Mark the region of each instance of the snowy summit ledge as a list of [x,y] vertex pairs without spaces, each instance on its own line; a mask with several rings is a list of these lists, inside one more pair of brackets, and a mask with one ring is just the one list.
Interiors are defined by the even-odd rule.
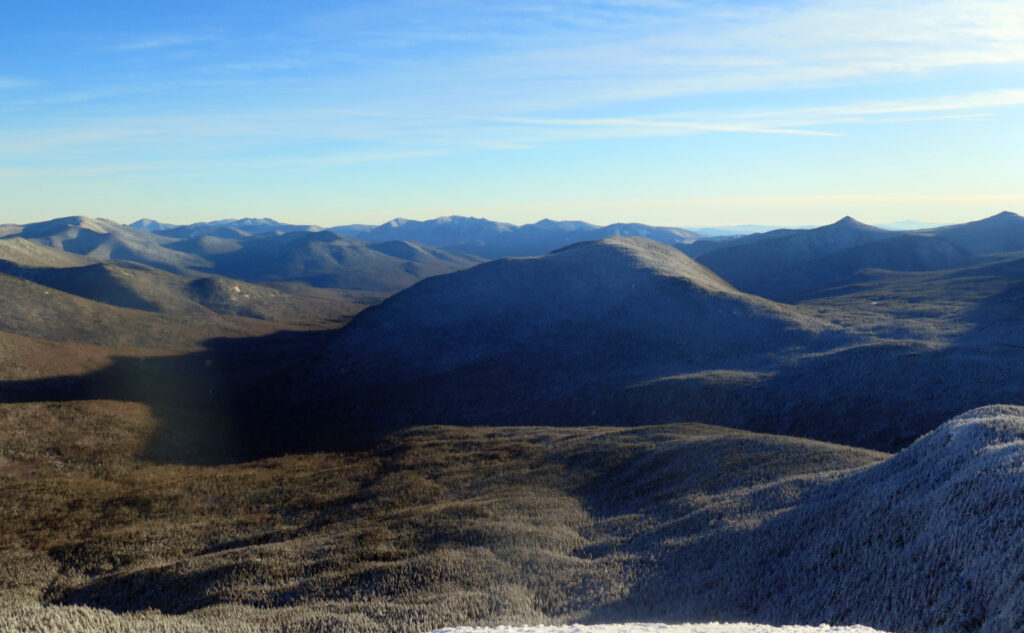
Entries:
[[834,627],[824,624],[817,626],[794,625],[777,627],[763,624],[731,623],[678,624],[674,625],[651,623],[628,623],[624,624],[542,626],[460,627],[437,630],[431,633],[883,633],[875,629],[859,625]]

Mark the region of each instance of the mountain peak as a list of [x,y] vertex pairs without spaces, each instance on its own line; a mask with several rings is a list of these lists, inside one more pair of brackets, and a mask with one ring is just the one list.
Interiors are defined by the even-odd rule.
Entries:
[[271,218],[263,218],[247,217],[236,220],[227,220],[223,222],[228,225],[247,226],[280,226],[281,223]]
[[63,231],[81,229],[101,233],[110,233],[112,229],[127,228],[113,221],[100,218],[94,218],[79,215],[56,218],[51,220],[24,225],[21,236],[26,238],[43,237],[57,234]]
[[982,219],[959,224],[942,226],[935,229],[938,232],[945,232],[965,228],[972,228],[977,229],[992,228],[1006,226],[1018,226],[1024,221],[1024,217],[1016,213],[1006,210],[994,215],[986,217]]
[[809,234],[822,233],[829,233],[838,231],[841,234],[860,234],[864,235],[871,234],[873,235],[890,234],[890,231],[859,221],[851,216],[847,215],[832,224],[809,230]]
[[160,221],[148,218],[142,218],[128,225],[129,227],[152,232],[174,228],[179,225],[161,222]]
[[989,217],[981,221],[1008,221],[1017,222],[1024,219],[1021,215],[1007,210],[1005,210],[997,214]]
[[733,287],[712,272],[677,249],[647,238],[640,237],[614,236],[605,239],[576,243],[553,252],[545,257],[553,259],[578,259],[586,262],[587,270],[598,271],[605,267],[624,270],[628,269],[645,270],[660,277],[683,279],[707,291],[727,293],[738,293]]
[[831,225],[831,226],[835,227],[864,228],[880,230],[876,227],[859,221],[851,216],[847,215]]

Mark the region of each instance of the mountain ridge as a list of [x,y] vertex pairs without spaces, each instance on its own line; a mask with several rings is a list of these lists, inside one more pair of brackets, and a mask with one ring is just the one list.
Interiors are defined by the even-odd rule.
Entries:
[[[343,403],[354,428],[373,418],[379,428],[407,424],[408,411],[419,410],[421,419],[472,424],[558,423],[566,418],[555,398],[590,408],[587,394],[596,389],[621,399],[639,377],[718,363],[741,364],[790,346],[817,345],[820,339],[838,336],[833,326],[798,309],[740,292],[676,249],[644,238],[609,238],[601,241],[579,243],[544,256],[495,260],[452,274],[427,279],[358,314],[327,349],[309,378],[330,402]],[[593,423],[602,406],[587,418]]]
[[155,230],[150,231],[119,224],[111,220],[69,216],[27,225],[13,225],[7,235],[0,237],[0,256],[27,262],[30,255],[26,242],[34,244],[34,262],[46,265],[48,257],[55,266],[89,264],[97,261],[132,262],[187,276],[218,275],[255,283],[297,283],[343,291],[395,292],[427,276],[446,273],[477,264],[481,259],[471,255],[451,253],[438,248],[410,243],[376,245],[306,225],[286,225],[270,219],[222,220],[161,229],[151,221],[142,224]]
[[891,236],[892,232],[862,223],[847,215],[834,223],[813,229],[785,229],[738,238],[722,247],[699,256],[698,260],[741,290],[757,293],[770,283],[772,279],[785,272],[820,257]]
[[89,218],[84,216],[68,216],[47,221],[22,225],[19,230],[2,238],[20,237],[44,246],[49,246],[72,253],[103,260],[120,259],[145,264],[178,273],[194,269],[203,269],[212,266],[209,261],[196,255],[174,251],[166,247],[172,239],[146,231],[125,226],[110,220]]

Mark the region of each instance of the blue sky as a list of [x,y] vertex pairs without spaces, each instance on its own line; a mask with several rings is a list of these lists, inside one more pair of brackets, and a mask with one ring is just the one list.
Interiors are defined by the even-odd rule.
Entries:
[[7,5],[0,26],[0,224],[79,214],[129,221],[145,216],[178,223],[226,217],[260,216],[325,226],[461,214],[525,224],[545,217],[690,226],[734,224],[824,224],[849,214],[871,223],[901,220],[963,221],[1024,207],[1024,2],[967,0],[905,1],[734,2],[654,0],[475,2],[40,2]]

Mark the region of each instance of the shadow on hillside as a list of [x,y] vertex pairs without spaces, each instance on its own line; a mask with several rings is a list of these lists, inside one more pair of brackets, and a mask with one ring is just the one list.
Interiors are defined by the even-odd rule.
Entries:
[[591,358],[550,357],[545,368],[529,364],[531,356],[490,359],[468,369],[448,374],[416,374],[369,384],[356,366],[348,375],[318,375],[310,365],[339,331],[287,332],[249,339],[210,339],[202,352],[157,358],[118,357],[110,367],[89,375],[0,382],[0,402],[107,400],[140,402],[149,405],[159,421],[144,456],[156,462],[223,463],[292,453],[363,448],[387,432],[419,424],[487,425],[624,426],[690,421],[798,436],[889,451],[899,449],[956,414],[981,405],[1024,403],[1024,333],[1018,326],[1024,295],[1023,281],[977,303],[964,318],[973,327],[944,345],[905,341],[873,342],[797,357],[734,364],[730,368],[674,366],[668,363],[602,373]]
[[0,403],[106,400],[140,402],[149,406],[159,422],[142,457],[155,462],[201,464],[227,463],[284,454],[354,447],[365,444],[365,438],[348,435],[330,420],[318,419],[320,395],[305,385],[309,364],[337,331],[282,332],[258,338],[219,338],[206,341],[204,351],[176,356],[150,357],[116,357],[110,366],[87,375],[0,382]]
[[[1020,327],[1024,304],[1024,280],[1008,275],[978,278],[966,286],[922,285],[917,288],[915,310],[927,311],[928,303],[957,302],[968,307],[958,318],[966,329],[949,340],[915,341],[922,327],[907,328],[902,340],[864,341],[828,352],[793,359],[754,375],[741,372],[700,372],[632,384],[623,413],[649,411],[656,405],[670,420],[691,420],[764,432],[785,434],[888,451],[899,450],[943,422],[970,409],[991,404],[1024,404],[1024,328]],[[897,322],[908,317],[895,314]]]
[[237,572],[236,565],[224,565],[190,573],[177,573],[173,571],[160,569],[147,569],[121,576],[101,579],[62,595],[58,604],[76,605],[108,610],[120,614],[155,609],[167,615],[181,615],[193,610],[217,604],[219,599],[211,595],[216,587],[229,581]]
[[991,404],[1024,404],[1024,350],[995,345],[977,346],[971,338],[982,335],[974,334],[947,347],[931,348],[905,343],[884,343],[864,345],[813,358],[806,358],[744,384],[712,377],[678,377],[635,386],[629,390],[623,408],[635,413],[656,407],[666,415],[666,421],[696,421],[762,432],[796,436],[886,451],[899,450],[942,423],[970,409]]

